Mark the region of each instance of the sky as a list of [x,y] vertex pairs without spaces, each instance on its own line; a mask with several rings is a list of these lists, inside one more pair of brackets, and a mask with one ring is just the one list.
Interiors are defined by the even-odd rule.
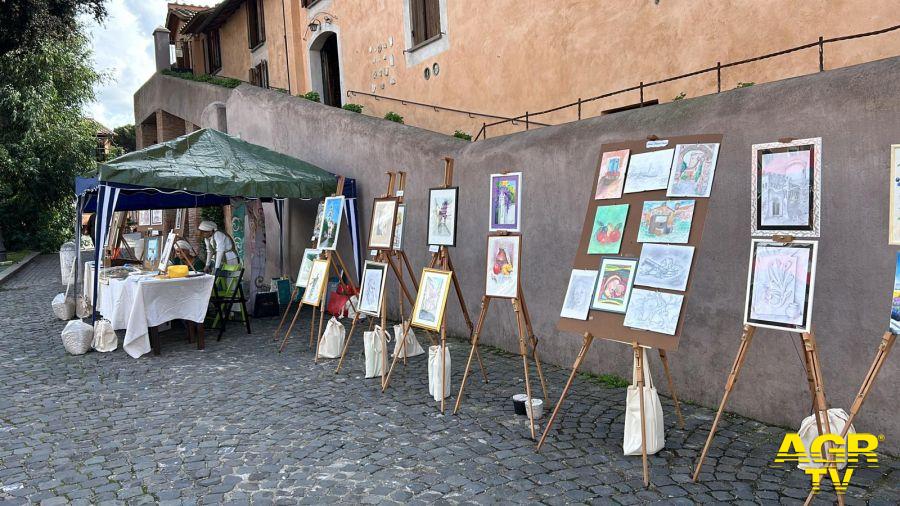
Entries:
[[[108,15],[104,22],[99,24],[92,20],[84,20],[93,47],[94,68],[106,74],[107,80],[95,87],[96,101],[85,107],[85,115],[93,118],[111,129],[126,124],[134,124],[133,93],[155,73],[155,63],[152,32],[156,27],[164,24],[167,7],[166,0],[106,0]],[[218,0],[184,0],[180,2],[198,5],[214,5]]]

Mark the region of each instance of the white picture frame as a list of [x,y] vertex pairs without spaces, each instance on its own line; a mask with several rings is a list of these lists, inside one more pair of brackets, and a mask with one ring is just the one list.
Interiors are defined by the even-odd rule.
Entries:
[[582,320],[587,320],[593,298],[595,288],[598,274],[598,270],[590,270],[572,269],[570,277],[560,313],[560,317]]
[[358,306],[358,310],[363,313],[375,317],[380,317],[383,303],[384,289],[387,276],[387,271],[388,265],[385,263],[370,261],[365,262],[360,285],[360,293]]
[[745,301],[744,324],[784,331],[803,333],[810,332],[815,284],[818,242],[805,240],[785,243],[762,239],[752,239]]

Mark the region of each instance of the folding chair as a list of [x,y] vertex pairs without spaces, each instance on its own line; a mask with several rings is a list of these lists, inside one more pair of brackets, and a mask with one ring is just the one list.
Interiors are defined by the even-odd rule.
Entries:
[[246,305],[246,299],[241,283],[244,271],[242,265],[224,265],[216,271],[210,303],[214,312],[214,319],[210,328],[219,328],[217,340],[221,340],[225,330],[226,324],[234,304],[240,304],[241,321],[245,324],[248,334],[251,334],[250,320]]

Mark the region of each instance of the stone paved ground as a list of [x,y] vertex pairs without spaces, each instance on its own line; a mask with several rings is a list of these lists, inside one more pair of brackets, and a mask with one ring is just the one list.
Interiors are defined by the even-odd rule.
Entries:
[[[667,429],[667,448],[651,458],[652,486],[642,487],[640,458],[621,456],[625,390],[580,380],[542,454],[535,453],[525,419],[512,414],[509,397],[522,389],[518,358],[495,352],[484,352],[492,383],[471,382],[461,416],[442,415],[427,394],[425,359],[419,356],[397,374],[387,394],[380,394],[377,379],[364,380],[361,341],[357,336],[345,374],[333,375],[334,361],[314,365],[311,352],[297,339],[280,355],[269,340],[277,321],[256,321],[253,336],[230,330],[221,342],[209,341],[206,351],[196,351],[175,331],[163,335],[163,355],[133,360],[121,351],[76,357],[65,354],[58,335],[64,324],[51,318],[49,302],[58,290],[59,271],[54,257],[41,257],[0,289],[0,503],[220,503],[453,503],[540,502],[549,503],[801,503],[808,483],[801,471],[769,468],[784,430],[730,415],[724,422],[700,483],[690,483],[689,475],[713,415],[709,409],[685,406],[687,429],[675,428],[671,402],[663,398]],[[847,503],[900,504],[900,463],[884,457],[880,469],[863,471],[854,476]],[[451,343],[455,388],[468,347],[458,341]],[[567,375],[564,369],[547,367],[552,397],[558,396]]]

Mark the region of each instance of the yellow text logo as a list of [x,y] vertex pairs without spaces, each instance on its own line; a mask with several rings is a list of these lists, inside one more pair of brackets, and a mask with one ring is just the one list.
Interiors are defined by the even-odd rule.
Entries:
[[855,469],[866,467],[874,468],[879,466],[876,451],[880,439],[871,433],[851,433],[845,439],[835,434],[826,434],[815,437],[808,449],[798,433],[787,433],[784,438],[774,461],[776,465],[793,462],[798,464],[811,478],[813,492],[820,491],[822,478],[826,476],[833,482],[836,493],[843,494],[847,489]]

